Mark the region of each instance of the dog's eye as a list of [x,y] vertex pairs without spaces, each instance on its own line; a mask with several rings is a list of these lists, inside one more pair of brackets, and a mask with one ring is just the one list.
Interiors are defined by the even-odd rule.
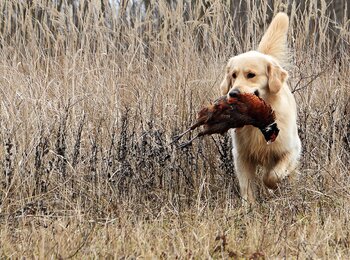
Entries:
[[251,79],[249,78],[254,78],[256,75],[253,73],[249,73],[247,74],[247,78]]
[[234,79],[237,77],[236,73],[233,73],[232,76]]

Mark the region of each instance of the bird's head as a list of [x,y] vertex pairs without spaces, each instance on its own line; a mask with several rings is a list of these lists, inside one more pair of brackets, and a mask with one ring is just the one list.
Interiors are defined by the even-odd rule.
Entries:
[[280,130],[279,129],[276,122],[273,122],[273,123],[263,128],[259,128],[268,144],[269,144],[275,141],[278,135]]

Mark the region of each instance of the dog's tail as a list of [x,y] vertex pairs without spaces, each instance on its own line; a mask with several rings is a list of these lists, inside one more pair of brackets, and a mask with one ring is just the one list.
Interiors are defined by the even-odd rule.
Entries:
[[258,51],[265,54],[270,55],[274,57],[282,64],[287,64],[288,62],[287,34],[288,30],[289,20],[288,16],[284,13],[280,12],[274,18],[262,38],[258,47]]

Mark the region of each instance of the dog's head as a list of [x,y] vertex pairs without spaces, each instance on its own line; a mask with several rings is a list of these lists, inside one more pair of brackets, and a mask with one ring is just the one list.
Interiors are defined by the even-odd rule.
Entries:
[[226,67],[225,77],[221,84],[221,90],[223,95],[228,94],[229,96],[233,96],[238,93],[253,93],[264,98],[265,98],[269,95],[277,94],[280,90],[288,77],[288,73],[278,65],[278,62],[270,56],[261,53],[256,51],[250,51],[231,58]]

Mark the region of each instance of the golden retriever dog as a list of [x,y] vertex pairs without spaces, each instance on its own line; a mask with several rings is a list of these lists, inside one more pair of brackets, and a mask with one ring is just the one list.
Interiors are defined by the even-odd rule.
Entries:
[[264,171],[263,182],[268,189],[276,189],[280,180],[281,180],[296,169],[301,152],[301,144],[297,130],[297,119],[296,102],[287,84],[288,73],[282,67],[287,61],[287,34],[289,22],[288,16],[284,13],[278,13],[274,18],[263,36],[259,45],[257,51],[251,51],[232,57],[228,62],[224,79],[220,86],[223,94],[233,96],[239,92],[244,92],[253,93],[264,99],[267,103],[271,105],[275,112],[277,125],[280,130],[278,137],[273,143],[267,144],[259,129],[252,126],[246,126],[240,129],[232,130],[233,150],[235,169],[239,182],[241,195],[244,202],[255,203],[255,183],[257,167],[261,166]]

